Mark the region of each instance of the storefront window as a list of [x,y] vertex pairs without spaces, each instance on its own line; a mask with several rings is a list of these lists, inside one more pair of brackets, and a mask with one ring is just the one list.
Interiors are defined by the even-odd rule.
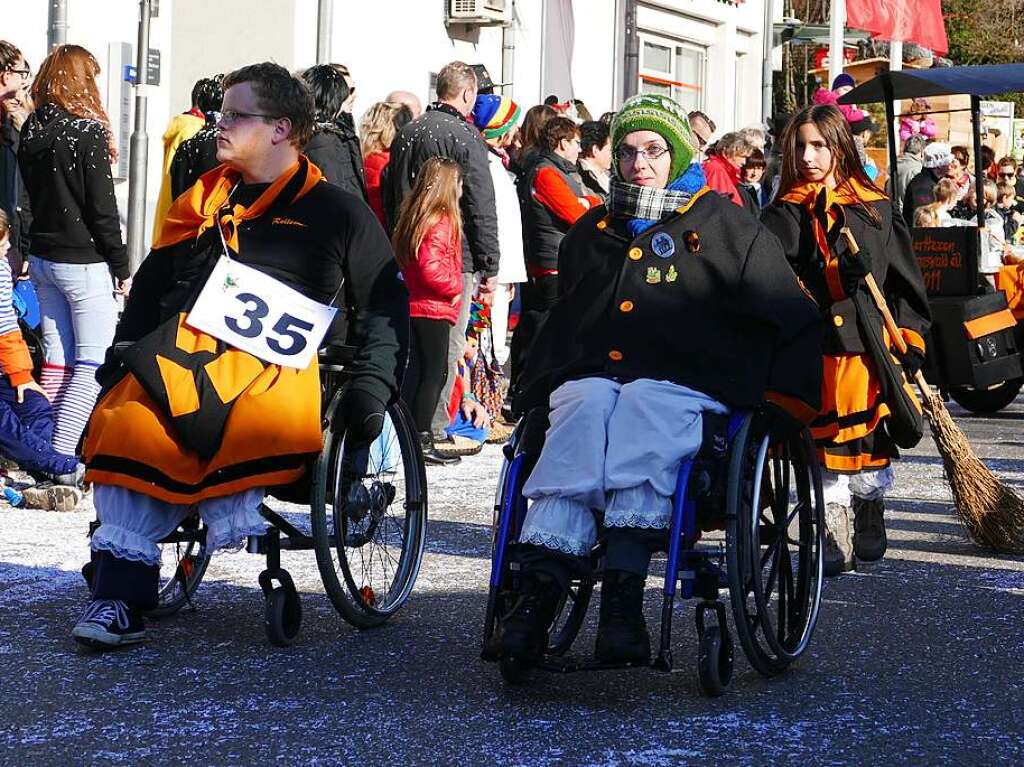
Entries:
[[656,93],[670,96],[688,110],[704,109],[704,91],[706,56],[706,48],[697,45],[642,33],[640,43],[640,91],[644,93]]

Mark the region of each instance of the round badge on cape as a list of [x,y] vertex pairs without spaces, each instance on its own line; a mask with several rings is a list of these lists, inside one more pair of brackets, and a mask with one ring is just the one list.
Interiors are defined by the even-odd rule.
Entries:
[[673,256],[675,252],[675,243],[671,236],[664,232],[658,232],[651,238],[651,249],[658,257],[667,259]]

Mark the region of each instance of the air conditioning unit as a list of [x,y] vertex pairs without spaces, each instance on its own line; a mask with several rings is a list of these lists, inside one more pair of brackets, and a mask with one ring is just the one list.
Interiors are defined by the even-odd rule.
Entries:
[[452,24],[483,25],[501,24],[507,21],[507,6],[511,5],[511,0],[448,0],[447,4],[448,8],[447,23]]

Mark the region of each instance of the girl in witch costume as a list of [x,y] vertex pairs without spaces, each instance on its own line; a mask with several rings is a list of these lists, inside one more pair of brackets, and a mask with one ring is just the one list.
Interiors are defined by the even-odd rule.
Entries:
[[[826,325],[822,410],[812,424],[812,432],[819,446],[824,475],[827,526],[825,560],[827,576],[855,569],[855,557],[867,561],[878,560],[886,550],[883,497],[895,481],[890,461],[898,455],[897,442],[908,448],[916,439],[903,437],[902,422],[920,420],[920,408],[907,383],[923,364],[930,315],[924,284],[902,216],[894,215],[890,200],[864,173],[848,123],[834,106],[808,107],[793,118],[782,137],[782,178],[775,202],[762,213],[762,223],[779,238],[796,273],[818,303]],[[886,298],[909,349],[899,369],[887,351],[890,343],[862,280],[870,272]],[[848,226],[861,250],[855,257],[840,230]]]
[[[287,485],[301,478],[321,446],[320,384],[316,354],[303,369],[271,363],[192,327],[187,318],[217,261],[226,255],[318,303],[342,307],[352,325],[331,327],[327,341],[357,346],[350,382],[338,406],[348,437],[364,444],[380,434],[387,402],[396,394],[397,371],[405,364],[409,300],[387,239],[368,206],[325,181],[318,168],[299,152],[313,131],[313,101],[307,89],[282,66],[268,63],[247,66],[227,76],[218,137],[218,156],[224,163],[207,173],[173,203],[152,251],[139,269],[107,359],[96,375],[105,391],[94,410],[85,437],[83,453],[100,523],[91,540],[92,560],[85,570],[92,600],[71,634],[81,644],[101,651],[144,640],[143,612],[156,606],[161,554],[157,543],[194,512],[207,524],[206,550],[212,551],[267,529],[259,509],[268,487]],[[245,331],[272,322],[260,297],[244,293],[224,300],[245,302]]]
[[700,450],[705,414],[756,408],[767,400],[766,411],[780,428],[799,428],[818,411],[821,375],[821,332],[818,312],[789,267],[777,240],[750,214],[709,190],[700,164],[691,164],[696,146],[685,110],[666,96],[644,94],[629,99],[610,125],[615,161],[608,204],[585,213],[563,239],[558,257],[559,295],[525,362],[517,410],[550,411],[545,442],[523,491],[531,503],[515,552],[522,572],[521,600],[501,628],[501,654],[529,665],[539,659],[547,644],[547,631],[574,568],[585,567],[599,534],[607,541],[596,656],[603,662],[643,662],[650,657],[650,642],[642,612],[642,598],[652,550],[663,547],[679,465]]

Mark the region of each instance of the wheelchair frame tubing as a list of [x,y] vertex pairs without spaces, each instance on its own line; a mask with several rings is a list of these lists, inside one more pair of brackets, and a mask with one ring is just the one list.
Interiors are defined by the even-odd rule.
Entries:
[[504,497],[502,498],[495,541],[495,548],[490,577],[490,588],[495,589],[500,588],[507,550],[511,535],[515,533],[520,526],[518,518],[520,509],[521,498],[520,493],[516,492],[525,459],[524,455],[517,455],[510,463],[506,477]]

